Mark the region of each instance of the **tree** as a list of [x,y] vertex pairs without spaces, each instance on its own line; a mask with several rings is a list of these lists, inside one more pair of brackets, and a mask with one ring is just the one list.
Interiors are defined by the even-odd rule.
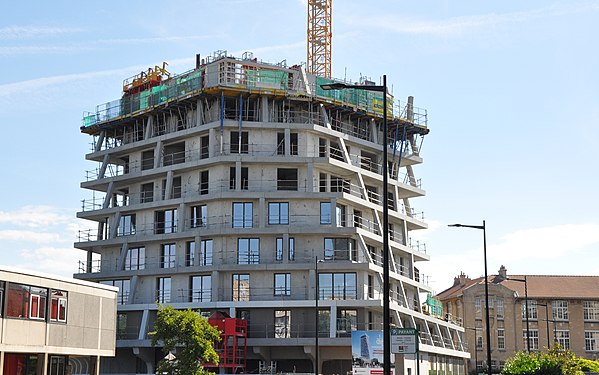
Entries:
[[539,352],[528,353],[526,352],[519,352],[512,358],[507,361],[502,371],[503,375],[583,375],[583,371],[593,371],[593,369],[599,369],[599,362],[576,357],[572,351],[563,348],[559,345],[555,345],[545,353]]
[[218,363],[218,356],[213,347],[213,343],[220,340],[220,332],[208,323],[207,319],[190,309],[184,310],[176,310],[171,306],[165,306],[159,305],[157,316],[154,326],[154,331],[150,333],[153,347],[162,343],[164,352],[175,353],[175,358],[170,360],[164,360],[158,365],[157,373],[166,373],[170,375],[206,375],[211,373],[203,368],[203,363]]

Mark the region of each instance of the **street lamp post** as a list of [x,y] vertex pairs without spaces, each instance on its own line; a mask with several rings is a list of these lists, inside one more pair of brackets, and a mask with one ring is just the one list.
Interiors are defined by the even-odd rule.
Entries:
[[486,233],[486,229],[485,220],[483,220],[482,225],[475,225],[455,224],[447,225],[450,227],[459,227],[468,228],[479,229],[483,231],[483,242],[484,264],[485,292],[485,299],[486,321],[486,339],[487,343],[486,347],[487,361],[487,371],[488,375],[492,375],[491,358],[491,338],[490,333],[489,300],[488,280],[487,263]]
[[389,228],[388,221],[389,217],[388,212],[388,158],[387,151],[388,147],[387,120],[387,90],[386,75],[383,75],[383,85],[350,85],[337,82],[329,84],[324,84],[320,87],[325,90],[337,90],[349,88],[379,92],[383,92],[383,141],[383,159],[382,163],[383,197],[382,201],[383,207],[383,311],[383,375],[391,375],[390,315],[390,285],[389,262]]
[[518,281],[519,282],[523,282],[525,286],[525,309],[526,329],[526,334],[527,352],[531,352],[530,345],[530,338],[529,317],[528,298],[527,277],[525,274],[524,279],[510,278],[508,276],[508,280]]
[[316,255],[315,260],[315,363],[314,367],[315,371],[315,375],[319,375],[319,302],[320,294],[319,287],[318,262],[318,258]]

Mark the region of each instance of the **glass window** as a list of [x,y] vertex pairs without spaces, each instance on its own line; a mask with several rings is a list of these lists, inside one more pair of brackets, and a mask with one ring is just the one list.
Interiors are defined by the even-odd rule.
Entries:
[[214,264],[213,263],[213,240],[211,239],[200,240],[200,265],[205,266]]
[[161,247],[161,253],[160,268],[174,268],[176,265],[176,244],[171,243],[169,244],[163,244]]
[[598,321],[599,319],[599,301],[584,301],[583,306],[583,312],[584,320],[587,321]]
[[241,138],[239,132],[233,132],[233,130],[230,134],[230,143],[231,147],[230,151],[232,154],[243,153],[247,154],[249,149],[248,144],[248,139],[249,139],[247,131],[241,133]]
[[475,334],[476,350],[478,351],[482,351],[483,349],[483,341],[482,328],[476,328],[475,330]]
[[250,301],[250,283],[249,274],[232,274],[232,301]]
[[[529,331],[530,350],[539,350],[539,337],[538,330],[536,329],[530,329]],[[525,328],[523,331],[523,342],[524,348],[528,348],[527,342],[527,331]]]
[[124,270],[138,270],[145,269],[145,247],[139,247],[135,248],[131,248],[127,250],[125,262]]
[[585,338],[585,350],[588,351],[594,352],[599,351],[599,331],[586,331],[584,332]]
[[156,298],[157,302],[162,304],[166,304],[171,302],[171,277],[157,277]]
[[150,183],[142,184],[141,186],[141,190],[140,203],[153,202],[154,185],[152,182]]
[[253,203],[249,202],[234,202],[233,205],[233,220],[232,224],[233,228],[253,228]]
[[551,302],[553,319],[555,320],[559,320],[566,321],[569,319],[568,306],[568,301],[558,300]]
[[288,296],[291,294],[290,277],[290,273],[275,273],[274,276],[274,296]]
[[290,261],[295,259],[295,239],[292,237],[289,238],[288,256],[288,260],[290,260]]
[[318,313],[318,333],[319,337],[328,337],[330,333],[330,310],[319,310]]
[[338,313],[337,322],[337,331],[339,336],[350,336],[352,331],[357,331],[357,310],[350,309],[350,310],[345,309],[341,309]]
[[319,299],[331,299],[340,300],[357,299],[357,290],[356,273],[319,273]]
[[191,219],[190,217],[191,224],[191,228],[205,227],[207,224],[207,206],[205,205],[198,205],[200,206],[195,206],[191,207]]
[[155,234],[162,234],[175,233],[177,230],[177,208],[161,211],[155,211]]
[[331,210],[331,203],[329,202],[321,202],[320,205],[320,224],[330,224],[332,223]]
[[259,264],[260,257],[259,240],[258,238],[238,238],[238,264]]
[[499,319],[504,319],[504,312],[505,314],[504,305],[504,301],[505,300],[497,298],[495,302],[496,302],[496,317]]
[[279,261],[283,260],[283,238],[276,238],[276,239],[275,260]]
[[121,280],[110,280],[100,281],[100,283],[105,285],[116,286],[119,290],[117,296],[117,304],[121,305],[123,304],[127,304],[129,299],[130,289],[130,279],[123,279]]
[[186,252],[185,263],[187,267],[196,265],[196,259],[195,261],[196,253],[196,246],[195,241],[190,241],[186,242]]
[[52,290],[51,298],[50,315],[50,320],[58,322],[66,322],[67,304],[67,292],[58,290]]
[[209,157],[209,136],[202,136],[200,140],[200,159],[205,159]]
[[339,227],[345,227],[346,225],[346,207],[342,205],[337,205],[336,208],[336,225]]
[[[248,168],[246,167],[241,167],[241,182],[240,189],[243,190],[247,190],[249,189],[249,185]],[[237,177],[236,172],[236,167],[230,167],[230,174],[229,189],[231,190],[235,190],[236,188],[236,181]]]
[[563,349],[570,349],[570,338],[569,331],[565,330],[556,330],[555,333],[555,339],[560,345]]
[[30,312],[29,317],[32,319],[45,319],[46,315],[47,295],[47,289],[36,287],[30,286]]
[[[528,300],[528,319],[531,320],[535,320],[538,318],[537,311],[537,301],[535,300]],[[526,319],[526,301],[524,300],[521,305],[522,307],[522,319]]]
[[119,221],[118,229],[117,232],[117,236],[135,235],[135,222],[136,217],[135,213],[130,215],[124,215],[120,216]]
[[291,338],[291,310],[275,310],[274,337],[277,338]]
[[211,275],[202,275],[200,276],[191,276],[190,281],[190,289],[189,302],[207,302],[211,301],[211,296],[212,292],[211,287]]
[[273,225],[285,225],[289,224],[289,202],[270,202],[268,206],[268,224]]
[[497,328],[497,346],[499,350],[505,350],[505,331],[503,328],[499,328],[498,330]]
[[357,260],[357,249],[355,245],[355,240],[348,238],[324,238],[324,256],[326,260]]

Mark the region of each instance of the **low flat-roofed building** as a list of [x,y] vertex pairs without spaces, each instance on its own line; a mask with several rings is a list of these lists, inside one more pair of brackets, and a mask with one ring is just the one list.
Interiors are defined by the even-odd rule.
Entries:
[[99,358],[106,356],[114,356],[116,337],[116,306],[118,288],[85,281],[10,268],[2,266],[0,270],[0,374],[9,375],[35,375],[99,374]]

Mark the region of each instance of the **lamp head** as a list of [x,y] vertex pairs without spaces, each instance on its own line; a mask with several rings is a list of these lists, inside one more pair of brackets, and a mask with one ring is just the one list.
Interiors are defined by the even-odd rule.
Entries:
[[320,85],[323,90],[337,90],[347,88],[347,85],[342,83],[331,83],[327,84],[324,84]]

